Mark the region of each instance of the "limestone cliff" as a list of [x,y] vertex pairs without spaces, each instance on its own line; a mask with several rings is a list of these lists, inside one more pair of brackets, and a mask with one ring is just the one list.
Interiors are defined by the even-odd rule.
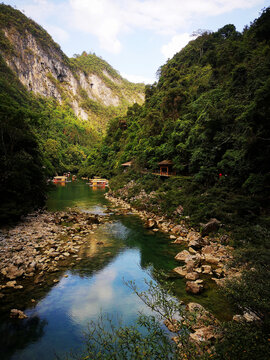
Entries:
[[84,53],[80,56],[70,59],[62,52],[60,48],[52,39],[46,31],[33,21],[29,19],[19,11],[0,3],[0,52],[7,64],[16,74],[25,87],[36,94],[57,99],[61,104],[65,103],[71,106],[76,115],[84,120],[89,120],[104,127],[109,117],[114,116],[126,110],[127,106],[144,101],[144,84],[133,84],[124,79],[107,63],[93,54]]

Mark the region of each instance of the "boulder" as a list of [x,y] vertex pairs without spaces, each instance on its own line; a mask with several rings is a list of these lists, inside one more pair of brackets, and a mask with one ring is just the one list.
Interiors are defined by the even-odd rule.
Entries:
[[211,218],[208,223],[204,224],[203,224],[201,233],[202,235],[203,236],[208,235],[210,233],[217,231],[219,229],[221,222],[215,218]]
[[203,285],[201,284],[199,284],[194,281],[187,281],[186,284],[186,291],[189,293],[195,294],[199,294],[201,293],[203,289]]
[[202,247],[203,243],[202,238],[200,234],[194,231],[192,231],[187,235],[187,239],[189,247],[191,247],[195,249],[200,249]]
[[189,337],[192,342],[198,343],[210,341],[214,341],[215,339],[219,337],[220,336],[216,333],[216,329],[214,326],[210,325],[209,326],[205,326],[198,329],[193,333],[190,333]]
[[175,257],[176,260],[181,261],[192,260],[193,257],[192,256],[187,250],[182,250],[184,251],[179,252]]
[[9,279],[11,279],[9,280],[15,279],[23,275],[24,274],[24,270],[22,269],[17,269],[19,268],[12,264],[7,267],[6,267],[1,270],[2,275],[3,275]]
[[168,319],[164,321],[165,326],[169,329],[168,330],[174,333],[176,333],[180,330],[180,326],[179,322],[175,319],[169,320]]
[[188,274],[184,277],[188,280],[190,280],[194,281],[198,279],[199,277],[198,273],[194,272],[189,272],[191,273],[186,273]]
[[204,257],[206,262],[210,263],[211,264],[217,265],[219,262],[220,260],[221,259],[211,254],[205,254]]
[[187,272],[193,272],[193,270],[196,264],[196,261],[194,260],[190,260],[186,262],[186,268]]
[[184,266],[180,266],[175,268],[174,267],[173,271],[182,277],[185,277],[187,273],[187,271],[185,267]]
[[23,311],[16,309],[11,309],[10,313],[10,317],[13,318],[23,319],[27,318],[27,315],[23,313]]
[[157,224],[156,220],[149,218],[151,219],[147,219],[145,226],[150,229],[156,227],[157,225]]
[[175,226],[171,229],[171,232],[176,235],[179,235],[182,230],[182,226],[181,225],[177,225]]
[[203,271],[203,274],[212,274],[212,269],[211,265],[203,265],[202,267]]

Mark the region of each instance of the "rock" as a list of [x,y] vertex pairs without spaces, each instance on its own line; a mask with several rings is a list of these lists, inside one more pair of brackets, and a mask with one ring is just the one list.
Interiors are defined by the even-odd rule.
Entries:
[[188,280],[190,280],[194,281],[198,279],[199,277],[198,273],[194,272],[190,272],[192,273],[186,273],[188,274],[184,277]]
[[203,274],[212,274],[212,270],[211,265],[202,265],[203,272],[202,270]]
[[14,288],[16,285],[16,280],[12,281],[8,281],[5,286],[8,288]]
[[24,270],[23,269],[19,269],[13,264],[1,270],[2,275],[3,275],[9,279],[15,279],[23,275],[24,274]]
[[187,273],[187,271],[184,266],[179,266],[181,267],[177,267],[173,269],[173,271],[182,277],[185,277]]
[[186,238],[185,238],[181,236],[180,236],[177,238],[171,243],[175,244],[179,244],[186,243]]
[[189,247],[191,247],[195,249],[199,249],[201,248],[203,244],[201,235],[198,233],[194,231],[193,231],[189,233],[188,232],[187,239]]
[[193,272],[193,270],[196,264],[196,261],[194,260],[188,260],[186,263],[186,268],[187,272]]
[[218,277],[220,278],[221,277],[225,274],[224,273],[223,269],[219,268],[217,268],[213,270],[214,274]]
[[208,262],[208,263],[217,265],[219,263],[220,259],[220,258],[213,256],[215,255],[209,254],[205,254],[204,257],[206,262]]
[[188,251],[192,254],[196,254],[197,252],[194,248],[190,247],[189,246]]
[[205,308],[201,305],[197,303],[193,302],[191,302],[186,305],[186,310],[192,312],[206,312]]
[[27,315],[23,313],[23,311],[16,309],[11,309],[10,313],[10,317],[13,318],[23,319],[27,318]]
[[242,315],[234,315],[233,317],[233,321],[239,322],[243,322],[243,320],[244,320]]
[[190,336],[190,340],[196,343],[199,343],[209,341],[214,341],[216,338],[221,337],[216,333],[216,329],[214,326],[210,325],[208,326],[202,327],[198,329],[193,333],[190,333],[189,338]]
[[211,280],[215,281],[218,286],[224,286],[225,282],[225,279],[211,278]]
[[151,229],[152,228],[156,227],[157,225],[157,224],[156,220],[149,218],[151,219],[147,219],[146,224],[145,224],[147,228]]
[[177,225],[175,226],[171,229],[171,232],[176,235],[179,235],[182,230],[182,226],[181,225]]
[[174,333],[178,332],[180,330],[180,326],[179,322],[175,319],[172,319],[171,321],[167,319],[167,320],[164,321],[165,326],[169,329],[168,330]]
[[179,252],[175,257],[176,260],[181,261],[186,261],[184,262],[191,260],[193,260],[194,256],[190,254],[187,250],[182,250],[184,251]]
[[215,218],[211,218],[208,223],[204,224],[203,224],[201,232],[202,236],[208,235],[209,233],[217,231],[220,226],[221,222]]
[[199,294],[201,293],[203,289],[203,285],[199,284],[194,281],[187,281],[186,284],[186,291],[189,293],[195,294]]
[[245,312],[243,315],[244,320],[248,322],[260,321],[261,320],[260,317],[259,317],[254,313],[250,311],[251,312]]

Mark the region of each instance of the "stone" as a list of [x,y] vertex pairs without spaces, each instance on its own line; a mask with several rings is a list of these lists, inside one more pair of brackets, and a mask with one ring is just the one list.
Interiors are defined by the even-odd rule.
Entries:
[[198,303],[192,302],[191,302],[186,305],[186,310],[192,312],[204,312],[206,311],[204,307]]
[[203,289],[203,285],[199,284],[194,281],[187,281],[186,284],[186,291],[189,293],[195,294],[199,294],[201,293]]
[[179,252],[175,257],[176,260],[180,261],[184,261],[189,258],[193,256],[186,250],[182,250],[184,251]]
[[151,219],[147,219],[146,223],[146,227],[150,229],[156,227],[157,225],[157,224],[156,220],[149,218]]
[[211,218],[208,223],[204,224],[203,224],[201,232],[202,234],[202,236],[208,235],[210,233],[214,232],[218,230],[221,224],[221,222],[215,218]]
[[184,266],[179,266],[181,267],[177,267],[173,269],[173,271],[182,277],[185,277],[187,273],[187,271]]
[[187,237],[188,245],[196,250],[200,250],[205,243],[205,242],[202,238],[200,234],[194,231],[193,231],[189,233],[188,233]]
[[182,226],[181,225],[177,225],[175,226],[171,229],[171,232],[176,235],[179,235],[182,230]]
[[202,265],[203,272],[202,270],[203,274],[212,274],[212,270],[211,265]]
[[225,274],[224,273],[223,269],[219,268],[215,268],[217,269],[213,269],[214,274],[218,277],[220,278],[221,277]]
[[220,337],[219,334],[216,333],[216,329],[214,326],[210,325],[209,326],[205,326],[198,329],[196,329],[194,333],[190,333],[189,337],[192,342],[199,343],[209,341],[213,341],[219,337]]
[[23,311],[16,309],[11,309],[10,313],[10,317],[13,318],[23,319],[27,318],[27,317],[26,313],[25,315]]
[[205,254],[204,257],[205,261],[211,264],[217,265],[220,261],[220,258],[217,257],[211,254]]
[[192,280],[193,281],[198,279],[199,277],[198,273],[194,272],[190,272],[192,273],[186,273],[188,274],[184,277],[188,280]]
[[16,285],[16,280],[12,280],[14,281],[8,281],[5,286],[8,288],[14,288]]
[[251,312],[245,312],[243,315],[244,320],[248,322],[260,321],[261,320],[260,317],[258,317],[255,313],[250,311]]
[[1,270],[2,275],[3,275],[9,279],[12,280],[17,278],[23,275],[24,274],[24,270],[23,269],[19,269],[13,264],[12,264],[7,267]]
[[243,322],[243,320],[244,320],[242,315],[236,314],[238,315],[234,315],[233,317],[233,321],[239,322]]
[[164,322],[164,324],[168,329],[170,331],[174,333],[176,333],[180,330],[180,326],[179,322],[175,319],[170,320],[166,319]]
[[196,254],[197,252],[194,248],[190,247],[189,246],[188,251],[192,254]]

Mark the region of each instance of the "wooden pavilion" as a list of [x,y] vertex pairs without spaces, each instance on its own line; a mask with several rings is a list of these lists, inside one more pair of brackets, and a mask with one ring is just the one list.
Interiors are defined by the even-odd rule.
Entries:
[[154,174],[168,177],[171,176],[176,175],[175,171],[173,171],[173,162],[170,160],[164,160],[158,163],[159,167],[159,172]]

